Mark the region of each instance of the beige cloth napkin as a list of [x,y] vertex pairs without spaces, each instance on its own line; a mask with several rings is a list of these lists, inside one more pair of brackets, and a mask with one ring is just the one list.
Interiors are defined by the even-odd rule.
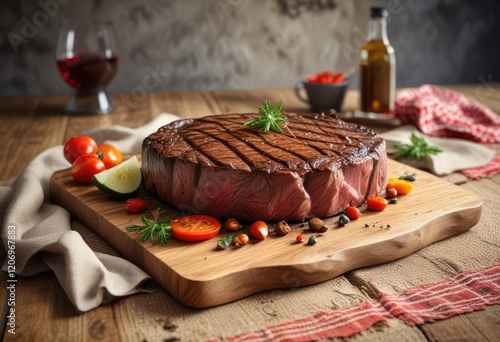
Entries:
[[453,172],[483,165],[492,160],[497,155],[495,151],[480,144],[461,139],[453,138],[443,138],[431,137],[420,132],[415,126],[410,125],[406,125],[383,133],[379,135],[387,141],[387,152],[389,155],[398,152],[395,146],[395,142],[410,143],[410,134],[415,133],[423,137],[428,144],[440,148],[442,152],[435,155],[428,156],[421,161],[411,165],[419,168],[426,169],[439,176],[446,175]]
[[[138,267],[121,258],[94,252],[86,245],[79,233],[71,230],[71,218],[69,213],[63,208],[53,204],[50,199],[50,178],[53,172],[70,166],[63,156],[63,146],[59,145],[46,150],[33,159],[17,178],[0,187],[0,218],[3,222],[2,231],[3,246],[7,250],[8,237],[7,232],[15,232],[15,259],[16,274],[26,276],[52,270],[72,303],[81,311],[88,311],[102,304],[108,303],[115,298],[147,290],[145,282],[150,277]],[[171,114],[161,114],[148,124],[135,130],[126,127],[116,126],[94,129],[83,133],[94,137],[98,143],[108,141],[128,155],[140,153],[140,148],[143,138],[154,132],[161,126],[179,118]],[[7,259],[2,269],[7,272]]]

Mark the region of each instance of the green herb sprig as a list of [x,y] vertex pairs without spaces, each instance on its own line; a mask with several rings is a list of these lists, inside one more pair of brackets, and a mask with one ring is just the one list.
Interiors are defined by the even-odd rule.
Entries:
[[282,116],[282,104],[280,100],[277,105],[273,107],[269,101],[265,100],[262,107],[259,108],[258,111],[261,116],[259,118],[251,119],[245,123],[244,123],[243,127],[260,127],[265,134],[271,130],[282,133],[283,131],[280,125],[286,122],[286,117]]
[[431,146],[425,141],[423,137],[416,134],[412,132],[410,139],[412,144],[408,144],[397,142],[394,146],[399,149],[395,156],[396,159],[403,160],[419,161],[430,155],[434,155],[442,152],[442,150],[437,147]]
[[159,220],[160,212],[159,208],[152,211],[152,219],[151,219],[143,215],[141,219],[144,225],[133,225],[126,228],[129,231],[134,231],[142,233],[139,239],[142,243],[150,240],[154,242],[158,242],[162,245],[165,245],[167,243],[168,239],[172,237],[171,221],[167,220]]

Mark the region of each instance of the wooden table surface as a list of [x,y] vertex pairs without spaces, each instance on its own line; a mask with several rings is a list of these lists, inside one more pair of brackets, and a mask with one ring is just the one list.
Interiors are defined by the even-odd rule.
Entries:
[[[62,109],[67,97],[21,97],[0,99],[0,163],[2,167],[0,182],[18,175],[26,164],[39,153],[52,146],[64,143],[66,139],[86,129],[116,124],[134,128],[143,125],[162,112],[174,113],[182,117],[197,117],[214,113],[245,112],[255,111],[265,98],[272,102],[283,101],[285,111],[308,112],[308,107],[297,99],[291,89],[274,89],[270,90],[221,91],[133,94],[114,95],[114,101],[117,108],[112,114],[99,116],[70,116],[63,113]],[[125,298],[87,313],[79,314],[69,302],[53,274],[46,273],[18,279],[16,295],[16,336],[7,333],[2,323],[2,335],[5,340],[17,339],[25,341],[86,340],[131,340],[135,341],[186,340],[197,340],[206,338],[195,329],[191,332],[168,329],[152,329],[152,322],[164,322],[166,317],[175,318],[175,312],[170,312],[167,305],[172,300],[169,294],[157,286],[152,294],[140,294]],[[372,327],[365,333],[356,336],[353,340],[396,340],[403,339],[423,341],[498,341],[500,337],[500,305],[493,305],[483,310],[457,316],[431,324],[402,328],[398,325],[392,325]],[[447,87],[461,92],[484,103],[500,114],[500,88],[486,85],[459,85]],[[500,192],[500,175],[480,182],[468,181],[465,186],[472,191],[476,191],[487,198],[498,199]],[[368,295],[367,287],[385,287],[369,279],[363,279],[364,273],[349,272],[345,277],[358,286],[361,292]],[[5,320],[8,308],[7,304],[6,277],[2,272],[0,315]],[[357,101],[357,92],[350,91],[344,105],[344,110],[355,110]],[[366,123],[380,132],[392,128],[394,123]],[[359,304],[359,299],[351,299],[350,293],[342,294],[344,306]],[[427,274],[443,272],[434,265],[421,271]],[[490,258],[500,258],[500,245],[492,249]],[[154,301],[156,309],[165,303],[165,310],[146,310]],[[400,277],[412,278],[408,270],[402,269]],[[281,312],[281,320],[287,320],[286,312]],[[254,326],[253,330],[265,328],[264,326]],[[486,197],[484,191],[491,192]]]

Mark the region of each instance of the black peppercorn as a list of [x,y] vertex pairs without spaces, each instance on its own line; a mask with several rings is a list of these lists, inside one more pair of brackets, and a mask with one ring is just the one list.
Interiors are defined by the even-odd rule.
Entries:
[[398,199],[397,198],[393,198],[389,200],[389,204],[397,204],[398,203]]
[[339,219],[338,221],[340,226],[344,226],[348,224],[350,221],[350,220],[345,214],[341,214],[339,215]]
[[313,245],[317,243],[317,238],[314,236],[310,236],[308,240],[308,245]]

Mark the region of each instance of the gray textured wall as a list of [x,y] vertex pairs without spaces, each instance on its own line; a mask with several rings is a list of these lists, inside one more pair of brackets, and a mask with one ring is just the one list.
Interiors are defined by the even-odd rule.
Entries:
[[[365,38],[365,26],[368,19],[369,7],[373,5],[388,5],[390,12],[389,37],[397,55],[397,86],[415,86],[425,83],[485,83],[500,80],[500,0],[463,1],[443,0],[391,0],[387,1],[349,0],[142,0],[66,0],[0,1],[0,96],[68,94],[71,90],[60,78],[55,67],[54,54],[58,28],[62,19],[83,18],[109,19],[115,23],[120,60],[118,74],[108,89],[113,93],[132,92],[143,84],[147,75],[154,75],[160,82],[148,88],[153,91],[199,89],[245,89],[265,87],[291,87],[305,75],[323,70],[346,71],[357,67],[359,49]],[[26,32],[27,21],[36,28],[35,32]],[[351,88],[357,88],[357,78],[355,77]]]

